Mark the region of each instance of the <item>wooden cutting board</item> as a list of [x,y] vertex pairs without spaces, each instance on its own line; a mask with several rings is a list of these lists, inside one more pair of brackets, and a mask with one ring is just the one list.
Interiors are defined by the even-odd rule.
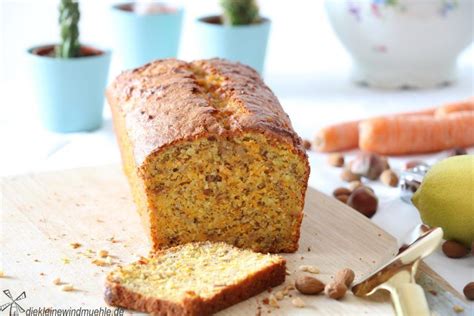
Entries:
[[[1,268],[5,275],[0,281],[0,291],[9,289],[14,298],[25,291],[26,297],[20,301],[23,308],[33,307],[74,308],[98,308],[106,306],[103,300],[103,280],[107,272],[112,266],[101,267],[91,263],[98,250],[106,250],[111,254],[114,264],[127,263],[148,252],[149,244],[133,206],[127,182],[118,166],[108,166],[20,176],[1,179]],[[322,271],[317,277],[326,283],[338,269],[349,267],[356,272],[356,282],[393,257],[397,251],[396,240],[364,217],[338,201],[309,187],[307,196],[299,250],[296,254],[285,255],[291,275],[287,277],[286,285],[293,281],[300,265],[314,265]],[[342,301],[330,300],[323,296],[301,296],[306,304],[305,308],[293,307],[289,298],[279,302],[280,308],[273,308],[261,302],[269,293],[262,294],[223,311],[222,315],[255,315],[260,311],[262,315],[271,310],[272,315],[288,314],[309,315],[317,312],[322,315],[353,314],[392,315],[392,308],[386,295],[378,295],[370,300],[357,298],[350,294]],[[459,295],[431,271],[430,284],[450,297]],[[55,278],[59,278],[64,282],[73,284],[75,291],[63,292],[60,286],[52,284]],[[0,305],[9,302],[7,297],[0,293]],[[430,303],[436,305],[436,297],[431,294]],[[73,249],[72,243],[80,243],[80,247]]]

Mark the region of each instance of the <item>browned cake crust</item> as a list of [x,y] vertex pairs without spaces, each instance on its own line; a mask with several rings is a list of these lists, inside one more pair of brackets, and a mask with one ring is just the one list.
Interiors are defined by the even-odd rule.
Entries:
[[[277,246],[252,247],[253,250],[267,252],[294,252],[298,249],[299,229],[303,215],[304,198],[309,172],[309,163],[301,140],[292,128],[289,118],[272,92],[264,83],[256,71],[244,65],[219,59],[188,62],[172,59],[154,61],[139,68],[122,73],[107,90],[107,98],[112,110],[115,131],[119,142],[125,172],[131,185],[133,196],[144,225],[147,229],[155,250],[171,246],[157,236],[160,229],[155,223],[147,196],[156,194],[146,186],[144,180],[146,176],[144,169],[148,160],[169,148],[184,142],[213,137],[236,137],[247,132],[255,132],[264,136],[275,144],[286,144],[290,151],[301,158],[301,162],[306,170],[301,177],[304,187],[295,188],[299,195],[298,204],[295,209],[298,226],[291,237],[291,245],[283,247]],[[213,86],[208,83],[214,75],[219,78],[218,84]],[[224,109],[218,105],[220,99],[232,105]]]
[[151,313],[153,315],[174,316],[209,315],[243,301],[268,289],[281,284],[285,281],[286,265],[286,261],[283,260],[262,270],[250,277],[237,284],[231,285],[224,288],[216,295],[209,299],[205,300],[189,291],[189,296],[179,303],[164,300],[154,297],[145,297],[138,293],[130,291],[119,283],[115,282],[108,275],[105,285],[105,301],[110,305]]
[[[187,139],[194,139],[210,135],[237,134],[244,131],[255,130],[292,144],[300,156],[307,157],[302,142],[293,129],[288,116],[283,110],[278,100],[272,92],[263,82],[257,72],[248,66],[219,59],[196,61],[190,63],[173,59],[166,59],[153,62],[136,69],[122,73],[107,91],[108,102],[112,107],[126,118],[125,127],[117,130],[119,138],[128,137],[133,145],[134,159],[138,167],[142,164],[149,155],[174,143]],[[195,77],[198,71],[205,71],[210,74],[215,74],[225,78],[220,93],[225,94],[229,100],[236,101],[246,112],[229,113],[225,126],[216,116],[219,112],[202,93],[203,88]],[[114,112],[114,118],[118,113]]]

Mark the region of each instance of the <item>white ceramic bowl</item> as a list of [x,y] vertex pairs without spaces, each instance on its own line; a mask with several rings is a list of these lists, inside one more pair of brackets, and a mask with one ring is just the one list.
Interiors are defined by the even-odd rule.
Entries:
[[340,40],[350,53],[353,59],[352,77],[354,81],[376,87],[389,88],[411,87],[416,88],[428,88],[452,82],[456,76],[456,60],[460,53],[472,42],[474,37],[473,18],[473,0],[326,0],[326,9],[332,25]]

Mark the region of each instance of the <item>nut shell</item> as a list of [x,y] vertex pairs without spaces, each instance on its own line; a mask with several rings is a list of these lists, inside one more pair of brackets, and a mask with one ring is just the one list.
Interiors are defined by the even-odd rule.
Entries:
[[338,300],[344,297],[347,291],[347,286],[343,283],[330,283],[325,287],[324,291],[325,293],[329,298]]

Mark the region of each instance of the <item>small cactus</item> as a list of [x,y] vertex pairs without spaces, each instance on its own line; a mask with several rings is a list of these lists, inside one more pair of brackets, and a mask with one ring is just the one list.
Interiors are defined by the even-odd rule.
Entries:
[[80,18],[79,5],[78,1],[70,0],[61,0],[59,8],[60,16],[59,14],[60,34],[61,40],[60,44],[56,48],[56,57],[63,58],[70,58],[79,57],[80,53],[79,32],[78,23]]
[[260,19],[258,6],[255,0],[221,0],[220,3],[224,11],[223,16],[223,23],[227,25],[246,25],[258,22]]

